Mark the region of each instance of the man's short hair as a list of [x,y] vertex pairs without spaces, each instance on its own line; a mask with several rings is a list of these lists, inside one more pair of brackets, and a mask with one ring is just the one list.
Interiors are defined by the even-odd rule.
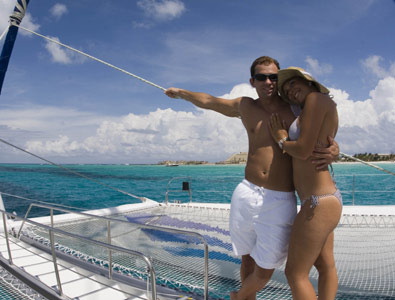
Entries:
[[280,69],[280,67],[279,62],[275,59],[272,58],[268,56],[262,56],[258,58],[252,63],[250,70],[251,76],[252,79],[254,77],[255,73],[255,67],[258,65],[264,64],[265,65],[269,65],[273,63],[277,66],[278,69]]

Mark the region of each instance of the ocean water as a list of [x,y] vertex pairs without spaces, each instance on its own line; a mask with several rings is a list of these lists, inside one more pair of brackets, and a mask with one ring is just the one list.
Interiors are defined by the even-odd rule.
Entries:
[[[87,176],[96,182],[78,176],[56,166],[35,164],[0,164],[0,192],[20,196],[29,200],[2,195],[7,211],[15,212],[19,215],[24,215],[32,200],[60,204],[81,209],[94,209],[141,202],[138,199],[128,196],[97,183],[97,181],[137,196],[143,196],[160,202],[164,201],[167,188],[169,189],[169,200],[181,199],[183,201],[189,201],[189,193],[182,190],[182,181],[190,181],[192,193],[192,201],[201,202],[230,203],[231,196],[234,189],[244,176],[244,165],[200,165],[169,167],[158,165],[64,165],[69,169]],[[343,164],[334,164],[335,178],[338,186],[342,193],[345,205],[381,205],[395,205],[395,176],[383,172],[365,165],[356,163],[347,163]],[[378,163],[377,165],[395,173],[395,163]],[[43,214],[43,210],[35,209],[30,216],[38,216]],[[177,177],[169,184],[170,179]]]

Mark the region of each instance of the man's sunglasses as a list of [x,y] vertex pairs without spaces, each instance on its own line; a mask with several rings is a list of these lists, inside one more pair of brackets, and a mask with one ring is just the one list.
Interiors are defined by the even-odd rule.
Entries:
[[254,76],[254,80],[255,79],[259,81],[266,81],[268,79],[272,82],[278,81],[278,74],[255,74]]

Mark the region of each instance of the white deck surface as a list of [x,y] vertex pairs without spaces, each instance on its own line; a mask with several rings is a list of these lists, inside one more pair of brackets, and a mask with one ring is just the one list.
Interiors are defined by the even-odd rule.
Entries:
[[[83,300],[102,300],[133,299],[147,299],[146,290],[136,288],[111,280],[99,275],[91,273],[81,268],[76,267],[64,261],[58,259],[58,265],[63,292],[68,297]],[[51,256],[25,243],[10,237],[10,245],[12,253],[13,264],[39,279],[43,283],[51,287],[56,287],[57,283]],[[3,257],[7,259],[9,258],[4,234],[0,234],[0,252]],[[157,294],[159,298],[166,299],[164,295]],[[173,297],[167,299],[175,299],[174,295]]]

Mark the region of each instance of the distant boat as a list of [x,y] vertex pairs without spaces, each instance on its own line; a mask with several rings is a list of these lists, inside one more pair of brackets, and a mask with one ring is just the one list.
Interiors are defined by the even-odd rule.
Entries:
[[174,167],[179,166],[179,164],[173,163],[167,163],[166,166],[169,167]]

